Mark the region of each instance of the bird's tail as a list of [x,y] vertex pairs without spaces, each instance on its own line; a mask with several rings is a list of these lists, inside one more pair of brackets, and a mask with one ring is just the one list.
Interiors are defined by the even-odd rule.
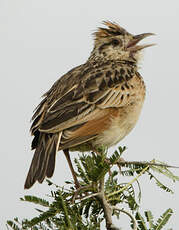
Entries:
[[30,167],[25,183],[24,188],[28,189],[37,181],[40,183],[42,183],[45,177],[51,177],[53,174],[55,167],[55,163],[56,153],[58,149],[59,144],[61,135],[61,133],[52,134],[40,133],[38,139],[37,145],[36,148]]

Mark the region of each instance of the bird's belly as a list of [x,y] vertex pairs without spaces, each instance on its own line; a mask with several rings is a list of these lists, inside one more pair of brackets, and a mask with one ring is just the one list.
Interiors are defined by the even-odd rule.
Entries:
[[104,145],[109,147],[114,145],[116,144],[126,136],[134,127],[139,117],[143,102],[139,104],[130,108],[129,107],[125,109],[126,108],[121,108],[121,111],[119,111],[119,115],[111,120],[111,124],[108,129],[107,129],[100,134],[92,144],[94,145],[92,146],[97,146]]

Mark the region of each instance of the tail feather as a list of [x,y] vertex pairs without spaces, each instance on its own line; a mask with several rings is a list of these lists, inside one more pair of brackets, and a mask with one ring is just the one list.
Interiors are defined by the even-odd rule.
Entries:
[[54,173],[55,165],[56,152],[57,152],[59,148],[59,144],[61,139],[61,133],[59,133],[58,138],[55,138],[54,141],[54,145],[53,145],[55,148],[56,149],[52,151],[52,154],[51,154],[48,162],[46,174],[48,178],[52,177],[53,173]]
[[55,151],[50,155],[49,161],[47,166],[46,175],[48,178],[52,177],[53,173],[54,173],[55,165],[55,160],[56,156]]
[[50,178],[53,174],[55,167],[55,163],[56,153],[58,149],[60,138],[61,137],[60,133],[54,134],[50,134],[40,133],[39,140],[39,142],[36,148],[31,164],[25,183],[24,188],[27,189],[31,187],[37,181],[40,183],[42,183],[46,176]]
[[41,155],[40,163],[40,167],[38,168],[37,175],[37,179],[39,183],[42,183],[46,175],[47,167],[49,160],[50,155],[53,154],[54,154],[54,149],[57,149],[55,148],[54,148],[53,135],[52,137],[48,137],[48,140],[46,140],[46,143],[44,147],[45,147],[43,153],[43,155]]

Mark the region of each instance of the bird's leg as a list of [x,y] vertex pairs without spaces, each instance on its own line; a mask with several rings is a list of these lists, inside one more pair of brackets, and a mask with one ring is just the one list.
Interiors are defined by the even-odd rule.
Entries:
[[116,164],[118,167],[121,174],[121,164],[124,163],[125,163],[125,162],[124,158],[119,158],[119,159],[116,163]]
[[69,149],[64,149],[63,151],[67,160],[69,166],[73,177],[76,189],[80,188],[80,185],[76,175],[76,173],[73,167],[69,153]]

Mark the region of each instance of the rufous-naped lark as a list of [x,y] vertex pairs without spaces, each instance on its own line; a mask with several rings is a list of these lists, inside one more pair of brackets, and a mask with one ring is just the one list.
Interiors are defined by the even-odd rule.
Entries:
[[142,78],[138,71],[138,61],[140,54],[143,49],[153,44],[143,45],[138,45],[139,41],[153,34],[151,33],[145,33],[137,35],[133,35],[117,24],[109,21],[104,21],[105,28],[99,28],[94,34],[94,47],[87,62],[72,69],[55,82],[48,92],[44,94],[44,98],[38,106],[32,118],[33,122],[31,128],[31,132],[34,137],[32,143],[32,147],[35,151],[24,187],[29,188],[37,181],[41,184],[45,177],[51,177],[54,171],[56,154],[58,150],[63,150],[67,159],[76,184],[78,183],[75,174],[69,155],[69,150],[73,151],[92,150],[102,145],[109,147],[116,144],[132,130],[138,120],[145,97],[145,86]]

